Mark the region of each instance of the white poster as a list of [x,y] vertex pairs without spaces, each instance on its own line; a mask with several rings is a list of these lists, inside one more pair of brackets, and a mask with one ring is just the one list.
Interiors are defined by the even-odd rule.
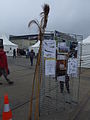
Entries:
[[65,75],[63,76],[57,76],[57,80],[60,81],[66,82],[65,81]]
[[58,53],[57,57],[57,60],[66,60],[67,59],[66,55],[60,55]]
[[43,45],[44,57],[47,58],[56,58],[56,41],[54,40],[45,40],[43,41]]
[[56,60],[45,60],[45,75],[51,75],[55,76],[55,70],[56,64]]
[[77,58],[69,58],[68,63],[68,67],[67,74],[70,75],[77,76],[78,70],[78,63]]
[[66,43],[64,42],[58,42],[58,47],[61,48],[66,48]]

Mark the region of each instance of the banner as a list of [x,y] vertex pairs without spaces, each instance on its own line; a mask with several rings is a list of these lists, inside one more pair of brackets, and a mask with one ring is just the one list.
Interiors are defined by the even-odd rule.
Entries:
[[72,75],[73,77],[77,77],[78,69],[78,62],[77,58],[69,58],[68,62],[68,66],[67,73],[68,75]]
[[43,50],[45,61],[45,75],[48,75],[46,76],[50,75],[55,76],[56,62],[56,41],[54,40],[44,40],[43,43]]
[[43,45],[44,57],[47,58],[56,58],[56,41],[54,40],[45,40],[43,41]]
[[55,60],[46,60],[45,63],[45,75],[51,75],[55,76],[55,72],[56,62]]

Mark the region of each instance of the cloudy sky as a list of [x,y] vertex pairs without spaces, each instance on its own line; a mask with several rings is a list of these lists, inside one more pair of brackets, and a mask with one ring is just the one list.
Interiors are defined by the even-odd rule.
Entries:
[[35,19],[41,20],[40,19],[40,12],[42,12],[42,5],[45,3],[49,4],[50,8],[50,11],[48,21],[47,29],[48,31],[52,31],[57,30],[62,32],[69,33],[81,34],[85,37],[84,38],[90,35],[90,0],[0,0],[0,35],[4,33],[10,35],[21,35],[30,34],[35,31],[36,33],[37,31],[37,30],[35,26],[33,26],[30,28],[28,28],[28,24],[30,20]]

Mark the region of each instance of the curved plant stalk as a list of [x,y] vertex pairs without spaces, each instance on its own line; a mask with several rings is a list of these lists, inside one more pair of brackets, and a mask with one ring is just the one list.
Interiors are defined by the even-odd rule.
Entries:
[[[48,16],[49,12],[50,9],[48,4],[44,4],[43,8],[43,12],[40,13],[41,17],[40,25],[39,22],[37,20],[33,20],[29,22],[28,26],[29,28],[32,24],[36,24],[38,28],[39,32],[39,33],[38,37],[39,35],[40,45],[39,52],[38,53],[36,65],[34,75],[32,88],[32,92],[30,104],[30,113],[29,120],[32,120],[32,116],[33,118],[32,114],[33,102],[34,90],[35,82],[36,84],[36,92],[35,90],[36,96],[36,103],[35,107],[34,120],[39,120],[39,98],[40,88],[40,84],[42,80],[42,72],[40,75],[40,80],[39,78],[39,74],[38,73],[41,60],[41,56],[42,46],[42,42],[43,38],[42,40],[45,30],[45,29],[47,25]],[[41,67],[41,73],[42,71],[42,65]]]

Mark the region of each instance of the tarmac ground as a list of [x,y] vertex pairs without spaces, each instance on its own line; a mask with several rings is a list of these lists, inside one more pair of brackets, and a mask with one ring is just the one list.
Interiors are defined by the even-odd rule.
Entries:
[[[11,80],[14,81],[14,85],[8,85],[8,84],[3,77],[0,78],[0,82],[4,83],[2,84],[4,85],[0,85],[0,120],[2,117],[2,115],[4,103],[4,96],[6,93],[8,94],[10,107],[12,111],[13,116],[13,120],[28,120],[29,114],[30,102],[30,98],[32,90],[32,82],[35,68],[35,64],[36,60],[34,60],[34,65],[32,66],[30,66],[30,61],[27,57],[27,59],[24,57],[18,57],[15,59],[11,58],[13,57],[8,57],[8,62],[10,71],[10,75],[7,77]],[[90,69],[84,69],[84,67],[81,71],[80,88],[79,101],[78,103],[73,110],[74,111],[67,110],[69,111],[63,110],[59,111],[51,113],[51,114],[40,116],[40,120],[90,120]]]

